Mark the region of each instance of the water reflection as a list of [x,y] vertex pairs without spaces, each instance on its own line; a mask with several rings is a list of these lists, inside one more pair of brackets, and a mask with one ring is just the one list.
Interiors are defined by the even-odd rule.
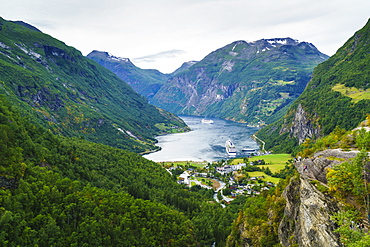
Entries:
[[258,149],[258,144],[250,137],[259,129],[254,127],[249,127],[245,124],[239,123],[221,119],[211,118],[214,122],[213,124],[203,123],[200,121],[204,118],[195,116],[180,116],[186,123],[190,127],[192,131],[185,133],[171,134],[157,137],[158,144],[163,150],[143,156],[146,158],[156,162],[165,161],[215,161],[228,158],[225,149],[225,143],[229,138],[234,142],[237,152],[237,156],[245,156],[242,149],[246,148],[253,149]]

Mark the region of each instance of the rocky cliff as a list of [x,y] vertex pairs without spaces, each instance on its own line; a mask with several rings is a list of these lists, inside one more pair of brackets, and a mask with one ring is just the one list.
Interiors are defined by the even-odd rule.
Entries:
[[321,192],[319,188],[325,187],[327,182],[326,177],[326,169],[334,166],[344,161],[355,157],[357,153],[356,151],[345,152],[338,149],[330,149],[316,153],[313,157],[297,161],[295,165],[300,175],[298,179],[292,179],[290,183],[286,188],[283,194],[286,201],[283,220],[279,224],[279,238],[283,246],[294,246],[295,243],[299,246],[342,246],[337,233],[334,233],[336,226],[333,221],[330,220],[330,216],[339,211],[340,207],[335,199],[327,193]]
[[288,181],[284,181],[271,193],[255,198],[251,202],[247,202],[235,222],[232,232],[229,236],[227,246],[243,246],[247,247],[256,246],[274,246],[278,243],[286,247],[300,246],[309,247],[313,246],[318,247],[338,247],[343,246],[340,240],[339,234],[335,231],[338,226],[335,222],[331,220],[331,216],[344,209],[344,204],[329,194],[326,177],[327,169],[352,159],[357,155],[358,151],[343,151],[339,149],[330,149],[318,152],[309,158],[297,158],[294,163],[295,170],[299,172]]
[[314,139],[318,137],[320,137],[321,131],[320,127],[318,127],[316,123],[317,118],[314,113],[314,115],[309,114],[303,109],[302,105],[299,104],[295,112],[294,117],[291,123],[285,123],[282,128],[279,134],[288,133],[290,133],[292,137],[296,138],[298,139],[298,143],[301,144],[305,141],[306,138]]

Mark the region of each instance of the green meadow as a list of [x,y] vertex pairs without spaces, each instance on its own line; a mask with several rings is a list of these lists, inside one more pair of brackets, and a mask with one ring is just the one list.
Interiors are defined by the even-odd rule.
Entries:
[[[292,158],[290,154],[270,154],[272,155],[254,156],[247,159],[250,161],[264,160],[266,164],[267,165],[259,165],[258,167],[262,168],[263,167],[267,167],[272,171],[270,172],[275,173],[283,169],[288,161]],[[252,177],[258,177],[262,176],[266,177],[263,180],[275,183],[275,184],[278,183],[279,179],[280,178],[276,178],[266,175],[264,172],[258,171],[254,172],[248,172],[249,176]],[[230,163],[233,164],[244,163],[244,159],[235,159]]]
[[343,84],[337,84],[331,89],[334,91],[339,92],[343,95],[351,98],[354,103],[356,103],[364,99],[370,99],[370,91],[369,89],[365,90],[354,87],[347,87]]

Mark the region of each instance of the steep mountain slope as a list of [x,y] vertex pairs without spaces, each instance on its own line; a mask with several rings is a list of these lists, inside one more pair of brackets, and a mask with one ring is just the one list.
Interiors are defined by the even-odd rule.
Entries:
[[141,69],[135,66],[128,58],[124,58],[116,57],[112,55],[107,52],[103,52],[94,50],[86,56],[95,61],[101,65],[108,69],[117,75],[121,79],[127,83],[137,92],[143,96],[149,98],[153,97],[163,84],[169,79],[170,75],[161,73],[157,70],[151,69]]
[[285,113],[286,107],[301,94],[310,78],[313,68],[318,64],[329,58],[317,50],[314,45],[306,42],[299,42],[290,38],[282,39],[265,39],[250,43],[243,41],[234,42],[211,53],[202,60],[192,66],[187,70],[172,77],[154,96],[150,101],[154,105],[177,114],[204,115],[235,120],[254,124],[273,121],[276,117]]
[[80,136],[92,141],[103,143],[137,152],[143,152],[155,149],[154,142],[154,135],[187,127],[179,118],[156,108],[148,104],[146,99],[135,92],[124,82],[111,72],[90,59],[86,58],[77,50],[41,32],[23,24],[21,25],[0,19],[0,93],[6,95],[14,103],[21,106],[26,114],[33,114],[37,116],[37,121],[54,132],[71,136]]
[[298,143],[304,142],[306,138],[314,139],[329,133],[337,126],[348,130],[358,125],[370,112],[370,20],[366,25],[360,30],[353,35],[337,52],[337,53],[325,62],[317,66],[313,73],[313,77],[302,94],[292,106],[283,118],[258,132],[258,136],[266,142],[266,149],[272,148],[276,151],[291,152]]

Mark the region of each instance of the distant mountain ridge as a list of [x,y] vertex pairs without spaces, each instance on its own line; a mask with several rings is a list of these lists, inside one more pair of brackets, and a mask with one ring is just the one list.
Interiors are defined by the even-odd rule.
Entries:
[[137,67],[131,62],[129,58],[125,58],[117,57],[107,52],[94,50],[86,56],[95,61],[101,65],[108,69],[117,75],[121,79],[127,83],[137,92],[145,97],[149,99],[154,96],[163,84],[170,78],[170,74],[163,74],[157,70],[151,69],[142,69]]
[[98,142],[140,153],[158,149],[155,145],[154,135],[172,132],[176,130],[180,131],[186,129],[185,122],[173,115],[148,104],[146,99],[133,91],[131,87],[111,72],[90,59],[86,58],[77,50],[52,37],[37,30],[30,25],[14,23],[0,18],[0,93],[6,95],[11,102],[20,107],[25,115],[29,114],[31,119],[38,122],[55,133],[71,136],[78,136],[94,142]]
[[290,38],[277,38],[275,39],[262,39],[254,42],[236,41],[211,53],[200,61],[194,64],[186,70],[176,74],[163,85],[149,102],[153,104],[176,114],[203,115],[228,119],[253,124],[257,124],[273,122],[278,116],[282,116],[285,112],[287,107],[301,94],[310,78],[314,67],[329,57],[322,53],[311,43],[298,41]]
[[274,123],[259,131],[257,134],[260,138],[266,141],[266,148],[273,149],[278,152],[290,152],[307,139],[315,139],[327,135],[337,127],[348,130],[356,127],[362,121],[366,118],[366,114],[370,114],[370,18],[367,23],[362,29],[358,31],[330,58],[316,67],[313,73],[313,77],[302,94],[289,109],[286,115]]

